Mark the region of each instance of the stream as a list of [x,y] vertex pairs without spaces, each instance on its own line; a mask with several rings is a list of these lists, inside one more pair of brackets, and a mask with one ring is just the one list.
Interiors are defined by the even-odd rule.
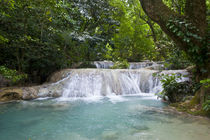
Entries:
[[[164,108],[168,105],[158,99],[155,94],[163,90],[159,79],[151,76],[158,71],[141,68],[141,69],[114,70],[110,69],[70,69],[67,76],[61,80],[44,86],[39,91],[39,98],[31,101],[19,101],[10,103],[0,104],[0,140],[200,140],[209,140],[210,134],[210,121],[203,118],[191,117],[167,112]],[[187,74],[186,70],[167,70],[160,72],[165,74],[178,73]],[[56,98],[46,97],[52,94],[57,94],[61,97]],[[188,80],[188,78],[184,78],[180,81]]]

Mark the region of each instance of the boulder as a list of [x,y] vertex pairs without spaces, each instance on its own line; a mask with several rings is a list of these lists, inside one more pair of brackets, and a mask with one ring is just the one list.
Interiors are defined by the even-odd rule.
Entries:
[[35,86],[31,87],[25,87],[21,88],[23,89],[22,99],[25,100],[30,100],[35,99],[39,97],[39,91],[41,87],[39,86]]
[[54,83],[63,79],[68,76],[69,72],[70,74],[70,69],[65,69],[55,72],[50,76],[49,77],[47,80],[47,83]]
[[0,90],[0,102],[6,102],[14,100],[21,100],[23,95],[23,89],[21,88],[3,88],[1,89]]
[[0,91],[0,102],[7,102],[17,100],[28,100],[35,99],[39,97],[38,95],[40,87],[41,86],[34,86],[32,87],[15,87],[1,88]]

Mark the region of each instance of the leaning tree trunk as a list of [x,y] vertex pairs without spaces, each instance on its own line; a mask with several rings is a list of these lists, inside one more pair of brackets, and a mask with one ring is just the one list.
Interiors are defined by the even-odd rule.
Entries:
[[[179,48],[183,50],[191,57],[193,57],[193,55],[198,56],[205,56],[203,60],[201,61],[196,61],[195,63],[197,67],[198,71],[196,75],[197,78],[196,78],[198,82],[202,79],[210,78],[210,50],[208,46],[203,44],[204,40],[205,40],[207,44],[208,37],[207,32],[206,7],[206,1],[204,0],[186,0],[185,7],[185,11],[184,15],[181,15],[172,10],[163,3],[162,0],[140,0],[140,2],[145,13],[154,21],[158,24],[159,24],[162,30],[176,43]],[[205,94],[206,94],[210,93],[210,89],[204,88],[206,87],[201,87],[199,91],[196,94],[201,104],[204,102]],[[193,47],[197,46],[198,48],[196,52],[190,53],[189,49],[190,50],[194,48]],[[172,22],[180,31],[180,32],[175,29],[171,30],[174,26],[169,27],[171,23]],[[196,28],[190,28],[189,30],[188,26],[189,25]],[[201,72],[204,68],[206,72],[203,73]],[[192,37],[192,33],[194,35],[200,36],[199,37],[193,36]],[[189,33],[190,31],[191,35],[190,37]],[[186,27],[186,23],[188,24]],[[202,38],[202,42],[201,40],[200,38]],[[193,58],[196,59],[196,57]]]

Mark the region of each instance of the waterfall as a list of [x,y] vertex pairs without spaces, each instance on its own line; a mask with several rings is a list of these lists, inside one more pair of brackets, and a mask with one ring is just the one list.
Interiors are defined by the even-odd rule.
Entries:
[[[40,90],[40,97],[52,95],[61,96],[65,98],[74,97],[91,97],[95,96],[130,95],[135,94],[142,95],[153,95],[163,90],[160,81],[157,77],[153,77],[153,73],[159,72],[155,70],[141,69],[130,69],[132,70],[124,69],[70,69],[67,77],[57,82],[45,87]],[[187,72],[184,70],[170,70],[168,71],[162,71],[161,73],[171,74],[172,73],[181,73],[187,76]]]
[[94,61],[93,63],[96,67],[98,69],[108,69],[110,68],[115,64],[111,61]]
[[152,72],[144,71],[145,70],[138,71],[118,70],[103,70],[93,69],[89,69],[87,70],[76,70],[72,71],[70,75],[64,90],[63,95],[65,97],[84,97],[95,96],[99,96],[104,95],[102,96],[110,95],[115,94],[113,95],[118,95],[135,94],[145,92],[150,92],[152,89],[153,83],[152,76]]
[[[161,64],[161,62],[156,62],[147,61],[143,62],[129,62],[129,69],[136,69],[147,68],[154,67],[158,69],[161,67],[163,67]],[[114,62],[110,61],[94,61],[93,63],[96,67],[98,69],[107,69],[111,68],[114,64]]]

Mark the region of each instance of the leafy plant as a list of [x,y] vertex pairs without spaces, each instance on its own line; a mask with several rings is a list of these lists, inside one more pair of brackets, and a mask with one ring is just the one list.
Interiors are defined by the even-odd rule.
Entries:
[[201,80],[200,83],[204,85],[206,88],[210,87],[210,79],[204,79],[206,80]]
[[[208,46],[206,42],[206,38],[202,38],[198,33],[199,30],[190,22],[188,20],[179,18],[173,18],[172,16],[170,20],[169,18],[167,25],[166,25],[168,29],[174,33],[177,37],[177,38],[181,38],[188,48],[186,52],[188,55],[190,61],[200,67],[204,67],[203,65],[208,59],[208,53],[204,53],[207,52],[208,52]],[[194,43],[195,40],[201,44],[202,44],[202,47],[200,47]],[[205,69],[201,69],[202,72],[206,72],[206,70]]]
[[124,60],[120,61],[116,61],[112,67],[110,68],[115,69],[125,69],[129,68],[129,62],[128,64],[127,60]]
[[208,112],[209,110],[210,112],[210,100],[207,100],[203,103],[202,108],[203,110]]
[[152,75],[159,78],[161,82],[163,87],[163,91],[157,94],[158,96],[159,97],[172,103],[179,102],[183,100],[186,95],[188,95],[192,94],[192,87],[189,83],[188,81],[180,82],[178,81],[181,80],[183,76],[179,73],[177,74],[158,74]]
[[185,52],[180,50],[181,49],[175,48],[174,46],[170,49],[171,51],[168,58],[167,58],[165,63],[164,64],[165,67],[171,69],[184,69],[193,64],[188,60],[188,58]]
[[15,84],[27,78],[27,74],[19,74],[16,70],[12,70],[4,66],[0,66],[0,74],[7,79],[12,81],[13,84]]
[[[204,103],[202,104],[202,108],[203,110],[208,112],[209,110],[210,112],[210,96],[207,96],[209,94],[208,92],[207,94],[206,97],[207,95],[206,99]],[[205,80],[201,80],[200,82],[203,86],[204,85],[205,88],[209,88],[210,86],[210,79],[203,79]]]

